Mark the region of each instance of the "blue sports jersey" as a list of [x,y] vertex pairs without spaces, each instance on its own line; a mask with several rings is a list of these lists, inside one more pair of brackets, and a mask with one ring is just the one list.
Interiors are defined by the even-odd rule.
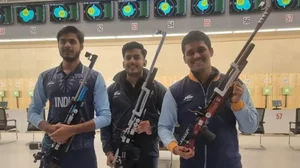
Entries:
[[[47,101],[49,100],[49,111],[47,121],[51,124],[55,124],[64,121],[69,110],[68,105],[77,92],[86,72],[89,68],[80,63],[72,73],[67,74],[62,70],[61,65],[43,72],[39,75],[34,91],[34,95],[28,111],[28,121],[32,123],[34,126],[38,127],[39,123],[43,120],[40,115],[45,106]],[[106,87],[103,77],[99,72],[92,70],[86,82],[86,85],[88,89],[84,102],[84,106],[82,109],[82,115],[78,120],[82,118],[85,121],[94,120],[97,129],[101,128],[110,124],[111,120],[111,116],[110,109]],[[75,151],[94,147],[94,139],[95,131],[84,133],[75,135],[75,136],[70,149],[71,156]],[[51,147],[51,140],[47,133],[45,134],[42,146],[44,151]]]
[[[229,99],[225,101],[225,105],[221,107],[217,114],[210,118],[207,125],[209,130],[215,134],[216,138],[211,142],[207,140],[204,136],[200,134],[196,136],[195,149],[195,156],[189,159],[180,158],[180,168],[222,168],[226,167],[231,168],[242,168],[241,157],[239,149],[238,132],[237,133],[236,123],[238,123],[240,131],[244,133],[252,133],[256,131],[258,126],[258,113],[253,103],[245,85],[239,80],[244,90],[240,103],[243,104],[236,107],[231,104]],[[217,69],[213,67],[213,72],[209,79],[206,83],[199,82],[192,72],[190,74],[174,84],[167,90],[163,101],[162,110],[158,125],[158,133],[164,145],[170,149],[173,143],[179,144],[178,142],[185,132],[188,126],[195,121],[195,115],[192,111],[206,108],[207,104],[215,89],[225,78],[225,74],[220,73]],[[180,127],[177,129],[179,137],[177,140],[173,134],[174,128],[177,123]]]

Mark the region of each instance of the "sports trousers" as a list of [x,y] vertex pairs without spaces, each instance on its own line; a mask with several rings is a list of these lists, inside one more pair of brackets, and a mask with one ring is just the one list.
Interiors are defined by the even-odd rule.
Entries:
[[130,167],[127,168],[158,168],[158,159],[159,161],[158,157],[141,155],[138,162],[137,163]]
[[[95,150],[94,148],[87,148],[85,149],[78,150],[74,151],[71,151],[65,155],[63,155],[60,159],[60,164],[61,168],[97,168],[97,160]],[[45,161],[42,162],[43,168],[52,168],[49,166],[49,162]]]

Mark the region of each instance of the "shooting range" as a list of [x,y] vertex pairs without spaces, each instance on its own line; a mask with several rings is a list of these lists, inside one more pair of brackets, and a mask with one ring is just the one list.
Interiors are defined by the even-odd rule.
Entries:
[[[211,59],[212,66],[216,67],[221,73],[226,73],[231,64],[235,59],[254,30],[264,11],[265,6],[272,6],[272,12],[252,41],[256,45],[248,58],[248,64],[239,77],[245,86],[259,115],[259,129],[253,134],[242,134],[238,128],[240,152],[242,156],[243,168],[278,168],[282,167],[295,168],[300,167],[300,139],[297,135],[300,131],[300,20],[300,1],[266,0],[204,0],[116,0],[110,2],[69,0],[61,1],[1,0],[0,5],[0,133],[0,168],[31,168],[38,167],[40,163],[34,163],[32,155],[41,149],[41,142],[44,134],[29,123],[27,119],[27,111],[34,96],[34,89],[40,73],[59,65],[62,60],[57,47],[56,33],[65,26],[70,25],[75,26],[83,32],[85,36],[84,48],[81,53],[81,62],[88,67],[89,61],[83,57],[87,51],[99,56],[93,68],[102,74],[107,87],[114,83],[113,78],[115,74],[123,69],[122,47],[126,42],[135,41],[143,44],[147,52],[147,68],[149,69],[162,36],[155,34],[157,30],[164,30],[167,34],[155,65],[158,70],[155,79],[167,88],[188,75],[190,71],[188,65],[184,63],[181,48],[181,41],[188,32],[194,30],[201,30],[209,35],[214,53]],[[159,168],[179,168],[179,157],[168,151],[164,145],[160,142]],[[106,168],[106,157],[102,150],[99,128],[95,136],[95,142],[98,168]],[[88,11],[91,4],[96,4],[98,10],[103,10],[104,14],[100,17],[92,17]],[[54,14],[54,7],[62,7],[65,13],[69,13],[68,17],[60,18]],[[122,6],[129,1],[132,5],[133,14],[122,13]],[[34,17],[25,19],[21,14],[25,7],[28,13],[34,13]],[[171,11],[159,8],[160,1],[166,1]],[[49,105],[47,101],[43,117],[47,120]],[[5,129],[7,125],[11,125],[11,129]]]

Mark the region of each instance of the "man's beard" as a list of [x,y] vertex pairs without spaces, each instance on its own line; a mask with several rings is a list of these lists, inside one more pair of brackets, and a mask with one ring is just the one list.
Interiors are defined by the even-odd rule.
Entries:
[[72,57],[68,56],[62,56],[61,54],[61,58],[62,57],[64,61],[68,62],[72,62],[76,61],[79,57],[80,56],[80,52],[78,53],[74,53],[76,54]]
[[[141,70],[135,65],[129,65],[128,69],[125,71],[127,71],[127,75],[130,76],[135,77],[140,76],[143,70],[142,68]],[[133,66],[134,70],[131,70]]]
[[126,72],[128,76],[135,77],[140,77],[143,73],[143,68],[141,71],[137,71],[131,72],[133,71],[128,71]]
[[142,73],[143,72],[127,72],[127,75],[130,76],[135,77],[139,77]]

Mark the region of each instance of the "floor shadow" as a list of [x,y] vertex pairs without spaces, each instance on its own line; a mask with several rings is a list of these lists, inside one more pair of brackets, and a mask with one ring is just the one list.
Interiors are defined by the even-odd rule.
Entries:
[[18,141],[16,140],[12,140],[14,141],[0,141],[0,145],[3,145],[10,144]]
[[289,144],[289,149],[292,149],[294,151],[300,151],[300,148],[296,148],[290,145]]
[[261,145],[257,147],[240,147],[240,149],[249,150],[266,150],[266,148],[262,145]]

